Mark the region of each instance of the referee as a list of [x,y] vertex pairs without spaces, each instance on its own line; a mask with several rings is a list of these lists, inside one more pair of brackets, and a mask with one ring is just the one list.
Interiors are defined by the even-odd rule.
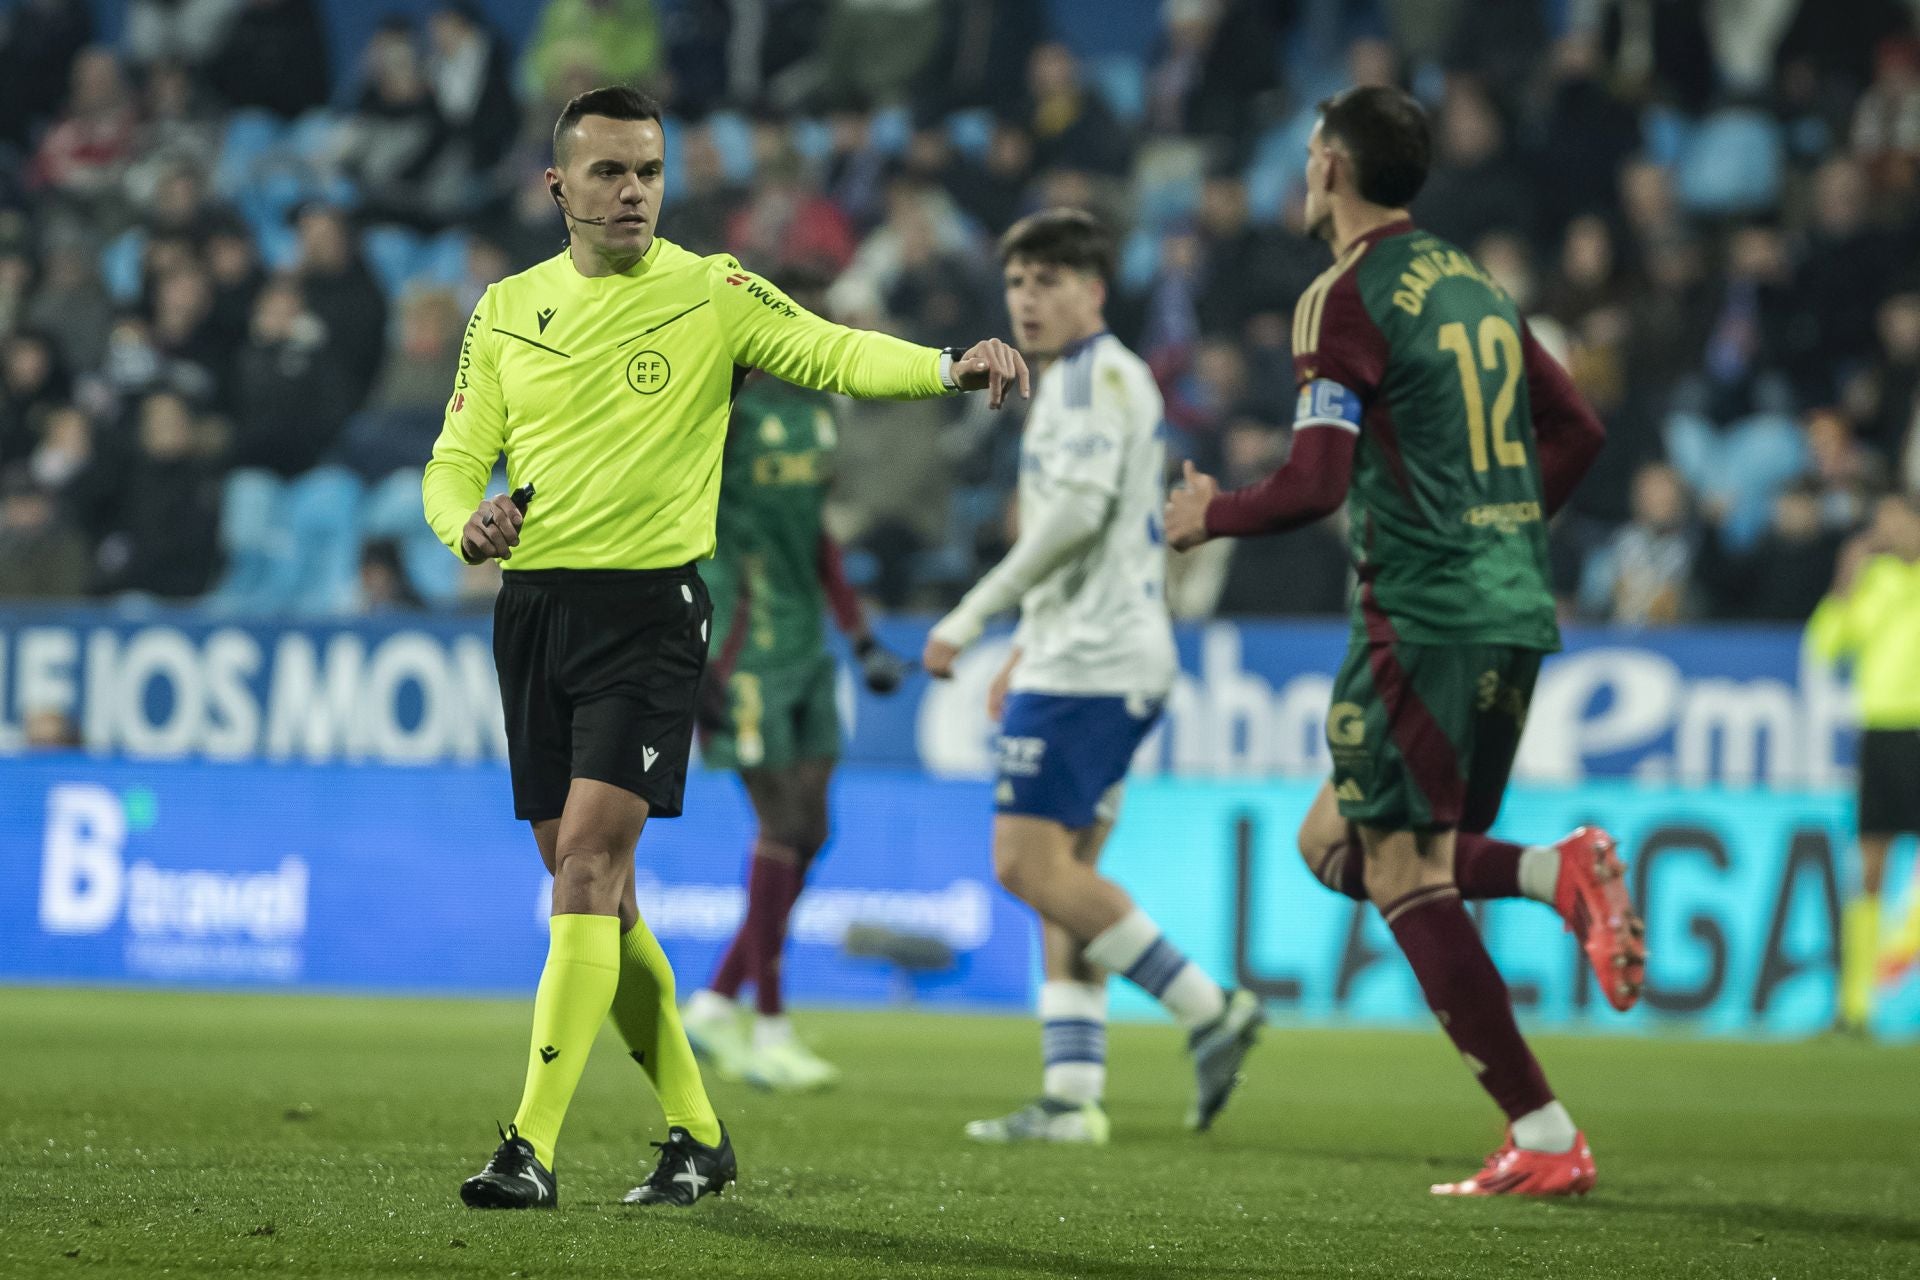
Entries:
[[[655,235],[663,201],[664,142],[659,103],[632,89],[609,86],[574,97],[558,116],[546,181],[570,233],[566,251],[485,291],[465,331],[453,394],[422,483],[426,516],[442,542],[468,562],[506,561],[494,619],[494,651],[503,699],[516,817],[527,821],[554,882],[549,952],[536,994],[525,1088],[514,1122],[486,1167],[460,1188],[471,1208],[555,1207],[554,1145],[599,1025],[609,1014],[656,1091],[669,1128],[656,1170],[626,1201],[687,1206],[735,1178],[735,1154],[709,1102],[678,1017],[671,966],[636,908],[633,851],[647,818],[679,816],[712,606],[693,562],[712,555],[729,404],[747,369],[756,369],[804,386],[865,398],[913,399],[984,388],[996,408],[1013,385],[1028,392],[1028,370],[1015,350],[991,338],[958,355],[824,322],[727,256],[699,257]],[[504,452],[514,495],[482,500],[490,473]]]
[[1908,494],[1881,498],[1872,525],[1843,548],[1833,589],[1812,614],[1805,640],[1814,654],[1827,661],[1851,658],[1860,722],[1858,837],[1861,860],[1861,891],[1847,906],[1842,927],[1838,1027],[1845,1032],[1864,1034],[1870,1022],[1880,945],[1880,891],[1890,846],[1901,833],[1920,832],[1920,495]]

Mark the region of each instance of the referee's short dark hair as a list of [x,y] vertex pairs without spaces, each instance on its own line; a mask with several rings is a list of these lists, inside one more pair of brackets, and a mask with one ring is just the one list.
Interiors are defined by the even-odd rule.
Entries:
[[1116,250],[1113,236],[1098,218],[1083,209],[1057,207],[1036,212],[1019,220],[1002,237],[999,248],[1002,265],[1016,258],[1090,273],[1110,283],[1116,270]]
[[577,95],[565,104],[555,124],[553,135],[553,153],[557,161],[563,157],[563,136],[585,116],[597,116],[626,121],[650,120],[662,124],[662,106],[656,98],[640,90],[626,86],[615,85],[596,88]]
[[1357,191],[1368,203],[1387,208],[1404,208],[1412,202],[1424,185],[1431,164],[1432,140],[1430,124],[1421,105],[1407,93],[1394,87],[1366,86],[1347,90],[1318,103],[1323,140],[1337,141],[1352,160]]

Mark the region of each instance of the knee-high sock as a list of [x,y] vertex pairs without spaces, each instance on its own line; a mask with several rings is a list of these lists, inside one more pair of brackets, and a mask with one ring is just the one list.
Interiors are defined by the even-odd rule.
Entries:
[[1089,983],[1055,979],[1042,983],[1038,1002],[1043,1034],[1043,1095],[1070,1103],[1098,1102],[1102,1099],[1106,1074],[1106,1027],[1107,1005],[1105,981]]
[[748,906],[734,937],[708,984],[708,989],[729,999],[736,998],[741,987],[752,975],[755,961],[753,953],[753,934],[749,926],[753,910],[753,882],[759,860],[758,853],[759,842],[757,838],[750,858],[748,874]]
[[[797,870],[798,854],[791,847],[764,837],[757,837],[749,864],[747,908],[734,938],[710,982],[709,989],[732,1000],[748,980],[760,984],[765,966],[763,952],[769,932],[777,927],[783,939],[785,919],[798,895],[797,876],[790,877],[784,873]],[[777,982],[777,955],[773,971]]]
[[[1551,849],[1537,849],[1461,831],[1455,838],[1455,882],[1462,897],[1471,900],[1530,897],[1551,903],[1553,899],[1551,873],[1557,865],[1558,853]],[[1351,834],[1343,847],[1333,850],[1318,872],[1326,886],[1357,901],[1367,901],[1364,854],[1357,834]],[[1531,859],[1549,872],[1544,898],[1524,887],[1522,869]]]
[[756,857],[749,898],[765,904],[757,914],[750,908],[758,930],[753,951],[756,1011],[762,1018],[778,1018],[783,1012],[783,958],[789,920],[804,887],[805,868],[796,857],[793,861]]
[[611,1015],[630,1052],[653,1085],[667,1122],[685,1129],[698,1141],[711,1145],[719,1141],[720,1126],[708,1098],[675,1002],[675,981],[669,962],[643,919],[618,939],[618,989],[612,998]]
[[1518,1030],[1507,989],[1454,886],[1438,886],[1413,892],[1381,909],[1419,982],[1429,1006],[1482,1085],[1510,1119],[1519,1119],[1555,1101],[1541,1068]]
[[1861,895],[1848,904],[1843,914],[1840,996],[1841,1022],[1850,1027],[1865,1027],[1871,1015],[1879,945],[1880,902],[1877,895]]
[[1154,996],[1181,1026],[1191,1031],[1222,1015],[1227,1000],[1221,987],[1163,936],[1158,926],[1138,907],[1087,943],[1082,951],[1087,961],[1123,976]]
[[619,933],[617,917],[580,914],[562,914],[551,917],[549,952],[536,995],[526,1083],[514,1123],[519,1134],[530,1142],[542,1163],[552,1168],[555,1143],[601,1022],[605,1019],[619,981]]
[[1466,832],[1458,832],[1455,838],[1455,883],[1463,898],[1472,900],[1522,897],[1520,870],[1525,848],[1517,844]]

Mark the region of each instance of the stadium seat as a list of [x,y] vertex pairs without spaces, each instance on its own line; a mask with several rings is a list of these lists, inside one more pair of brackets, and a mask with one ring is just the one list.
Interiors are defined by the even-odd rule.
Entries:
[[258,615],[331,616],[350,608],[357,582],[361,540],[359,517],[364,490],[359,479],[343,468],[328,465],[286,481],[263,470],[243,469],[230,475],[223,496],[221,543],[229,562],[225,577],[206,602],[212,611],[227,614]]
[[912,117],[906,108],[896,106],[882,109],[874,113],[871,121],[869,137],[871,147],[882,155],[895,156],[904,152],[912,134]]
[[102,282],[115,303],[129,307],[138,301],[142,286],[142,264],[145,250],[146,234],[143,228],[133,227],[108,242],[101,254],[99,263]]
[[214,176],[214,189],[228,199],[238,199],[246,194],[254,179],[256,170],[281,142],[286,132],[286,125],[276,117],[263,111],[245,110],[235,113],[228,119]]
[[359,517],[365,493],[360,480],[342,467],[324,466],[288,481],[286,492],[286,520],[291,553],[281,563],[292,569],[287,595],[289,612],[304,616],[329,616],[347,611],[354,601],[362,542]]
[[466,279],[470,245],[469,237],[461,230],[451,229],[439,233],[423,243],[415,262],[416,272],[409,282],[452,288],[460,285]]
[[229,474],[223,485],[219,540],[227,565],[221,579],[204,603],[212,612],[227,614],[252,614],[266,611],[270,607],[265,597],[275,561],[286,556],[286,537],[281,505],[283,482],[270,472],[244,467]]
[[1809,460],[1806,439],[1795,421],[1785,414],[1757,413],[1719,429],[1699,414],[1676,412],[1666,421],[1665,440],[1668,456],[1692,490],[1704,499],[1723,501],[1729,509],[1722,529],[1728,545],[1739,551],[1753,545],[1766,530],[1774,499],[1785,486],[1806,470]]
[[995,123],[992,112],[984,108],[956,111],[945,119],[949,142],[960,154],[976,160],[984,156],[990,147]]
[[1086,68],[1088,80],[1120,122],[1130,125],[1137,124],[1145,114],[1146,75],[1144,66],[1138,58],[1124,53],[1104,55],[1090,60]]
[[361,235],[362,250],[377,281],[390,299],[398,296],[408,283],[422,274],[426,250],[418,234],[405,228],[391,225],[380,225],[367,228]]
[[751,182],[755,172],[755,155],[752,128],[745,118],[733,111],[718,111],[707,117],[706,125],[711,141],[721,157],[724,171],[729,182],[745,185]]
[[1757,213],[1773,208],[1779,197],[1782,178],[1782,142],[1779,127],[1765,112],[1750,108],[1726,108],[1711,115],[1684,141],[1677,169],[1677,195],[1690,212],[1715,216]]
[[403,570],[410,584],[426,604],[437,607],[454,604],[459,593],[460,565],[426,523],[422,499],[420,467],[399,467],[368,489],[360,520],[362,543],[385,539],[398,544]]

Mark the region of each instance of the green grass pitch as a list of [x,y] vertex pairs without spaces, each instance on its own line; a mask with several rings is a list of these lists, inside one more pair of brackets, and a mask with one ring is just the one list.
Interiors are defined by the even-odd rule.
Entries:
[[518,1096],[528,1010],[524,1003],[0,990],[0,1276],[122,1276],[831,1277],[1480,1277],[1920,1277],[1920,1047],[1542,1038],[1543,1061],[1596,1147],[1601,1186],[1585,1203],[1435,1202],[1426,1184],[1468,1173],[1498,1136],[1491,1111],[1439,1034],[1272,1029],[1249,1063],[1249,1081],[1209,1136],[1181,1129],[1188,1082],[1176,1032],[1166,1027],[1117,1027],[1112,1043],[1114,1144],[1105,1149],[986,1149],[960,1139],[962,1122],[1016,1104],[1036,1088],[1037,1031],[1024,1020],[910,1014],[802,1014],[804,1031],[847,1071],[838,1091],[802,1099],[715,1088],[740,1153],[742,1184],[691,1212],[622,1207],[660,1126],[643,1079],[608,1036],[589,1068],[560,1149],[561,1211],[550,1214],[474,1214],[458,1206],[455,1186],[487,1157]]

